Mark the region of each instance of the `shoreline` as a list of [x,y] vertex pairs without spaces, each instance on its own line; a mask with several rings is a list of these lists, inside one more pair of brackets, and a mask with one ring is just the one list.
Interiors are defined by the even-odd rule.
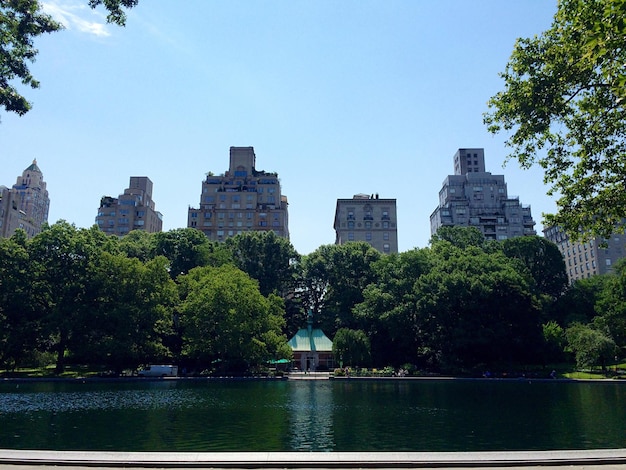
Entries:
[[108,377],[0,377],[0,383],[68,382],[78,383],[135,382],[188,381],[272,381],[301,380],[322,381],[326,380],[335,381],[473,381],[496,382],[532,382],[577,383],[581,382],[598,383],[621,383],[626,384],[626,380],[619,378],[557,378],[533,377],[468,377],[446,376],[364,377],[360,376],[335,376],[326,372],[313,372],[305,374],[300,372],[277,377],[210,376],[202,377],[140,377],[132,376]]

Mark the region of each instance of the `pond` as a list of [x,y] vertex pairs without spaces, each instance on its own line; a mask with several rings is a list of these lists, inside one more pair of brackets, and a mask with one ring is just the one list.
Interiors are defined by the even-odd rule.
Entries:
[[115,382],[0,382],[0,448],[13,449],[209,452],[226,451],[461,451],[626,448],[626,384],[613,381],[589,382],[470,380],[326,380],[322,381],[268,380],[131,380]]

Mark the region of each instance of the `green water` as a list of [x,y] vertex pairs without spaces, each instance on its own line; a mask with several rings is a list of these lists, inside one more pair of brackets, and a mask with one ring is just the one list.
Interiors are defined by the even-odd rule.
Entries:
[[0,448],[19,449],[150,451],[450,451],[624,448],[626,444],[626,383],[573,383],[530,381],[447,381],[443,380],[377,381],[338,380],[334,381],[131,381],[126,382],[48,383],[0,383]]

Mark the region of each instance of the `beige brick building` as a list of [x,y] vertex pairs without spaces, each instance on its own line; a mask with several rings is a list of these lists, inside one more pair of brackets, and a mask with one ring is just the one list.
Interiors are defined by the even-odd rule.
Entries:
[[8,238],[19,228],[24,230],[29,238],[41,232],[43,224],[47,223],[50,201],[43,175],[35,159],[32,164],[23,171],[22,175],[18,177],[16,183],[10,189],[5,186],[0,186],[0,236]]
[[336,239],[335,243],[340,245],[352,241],[364,241],[381,252],[386,254],[398,252],[397,222],[396,199],[380,199],[378,195],[357,194],[351,199],[338,199],[335,212],[334,227],[336,234]]
[[162,214],[155,210],[155,203],[152,199],[153,182],[147,177],[130,177],[130,183],[128,188],[116,198],[108,196],[102,197],[95,222],[102,231],[112,235],[123,236],[134,230],[143,230],[151,233],[162,231]]
[[229,170],[218,176],[210,172],[203,181],[199,207],[195,208],[190,207],[188,211],[188,226],[202,231],[211,240],[222,241],[229,237],[249,231],[273,231],[279,236],[289,239],[288,218],[288,201],[286,196],[281,193],[281,186],[277,173],[256,170],[256,156],[253,147],[231,147]]
[[570,240],[566,233],[558,227],[546,227],[544,231],[544,236],[557,245],[565,261],[568,278],[571,283],[579,279],[588,278],[597,274],[604,274],[612,272],[613,267],[618,260],[626,256],[626,234],[613,234],[610,239],[604,240],[600,238],[595,238],[583,243]]

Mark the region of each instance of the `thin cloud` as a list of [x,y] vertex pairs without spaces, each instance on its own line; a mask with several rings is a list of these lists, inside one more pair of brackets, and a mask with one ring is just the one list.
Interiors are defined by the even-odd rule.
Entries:
[[[98,13],[93,11],[84,5],[73,2],[66,2],[64,3],[54,0],[42,2],[43,11],[50,15],[57,21],[63,24],[69,30],[75,30],[80,32],[100,37],[105,37],[110,36],[106,23]],[[92,19],[97,18],[97,20]]]

